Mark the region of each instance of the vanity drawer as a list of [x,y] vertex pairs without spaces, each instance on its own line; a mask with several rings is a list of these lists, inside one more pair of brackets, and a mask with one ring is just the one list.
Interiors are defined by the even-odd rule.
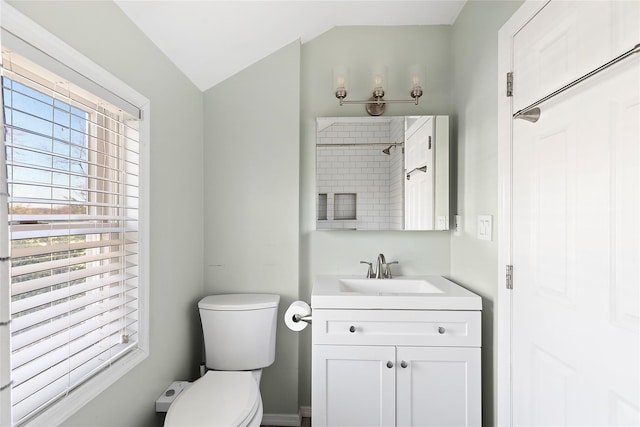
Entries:
[[453,346],[481,347],[481,311],[433,311],[411,310],[330,310],[318,309],[313,311],[313,326],[312,331],[314,344],[375,345]]

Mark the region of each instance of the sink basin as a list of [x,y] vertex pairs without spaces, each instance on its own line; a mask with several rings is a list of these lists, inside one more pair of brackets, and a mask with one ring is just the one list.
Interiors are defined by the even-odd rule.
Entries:
[[311,303],[313,309],[364,309],[401,310],[482,310],[482,298],[442,276],[398,276],[391,279],[370,279],[360,276],[340,275],[322,275],[317,278],[312,290]]
[[428,281],[421,279],[339,279],[339,287],[341,292],[354,292],[364,294],[390,295],[409,294],[443,293],[443,291]]

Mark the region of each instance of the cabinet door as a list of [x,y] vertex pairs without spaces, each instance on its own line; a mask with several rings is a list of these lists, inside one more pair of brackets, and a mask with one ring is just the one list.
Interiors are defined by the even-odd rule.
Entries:
[[312,365],[312,418],[314,427],[356,427],[395,426],[395,347],[385,346],[338,346],[314,345]]
[[481,387],[480,348],[437,347],[397,347],[397,425],[402,427],[409,426],[457,426],[481,426]]

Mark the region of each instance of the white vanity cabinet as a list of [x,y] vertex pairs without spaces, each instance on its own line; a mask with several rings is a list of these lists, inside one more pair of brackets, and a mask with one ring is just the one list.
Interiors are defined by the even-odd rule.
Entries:
[[481,421],[481,327],[480,311],[410,310],[349,310],[313,309],[312,423],[314,427],[433,426],[481,426]]
[[481,426],[481,388],[480,347],[398,347],[396,358],[397,362],[396,395],[396,426]]
[[395,425],[395,389],[396,369],[386,367],[388,362],[395,360],[395,348],[387,346],[343,346],[319,345],[313,347],[313,366],[312,423],[314,427],[318,426],[355,427],[391,426]]

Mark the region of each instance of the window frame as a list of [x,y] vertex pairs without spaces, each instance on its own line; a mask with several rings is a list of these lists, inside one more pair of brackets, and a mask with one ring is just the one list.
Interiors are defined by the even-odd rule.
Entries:
[[[2,0],[1,26],[5,29],[71,69],[139,108],[141,113],[139,125],[140,147],[139,177],[140,181],[139,208],[139,282],[138,286],[139,298],[138,310],[139,316],[139,335],[137,347],[116,361],[108,368],[98,373],[74,389],[69,394],[28,419],[20,425],[58,425],[62,423],[99,394],[113,384],[149,356],[149,225],[149,201],[150,193],[149,180],[150,103],[148,99],[40,26]],[[3,412],[8,408],[0,408]]]

